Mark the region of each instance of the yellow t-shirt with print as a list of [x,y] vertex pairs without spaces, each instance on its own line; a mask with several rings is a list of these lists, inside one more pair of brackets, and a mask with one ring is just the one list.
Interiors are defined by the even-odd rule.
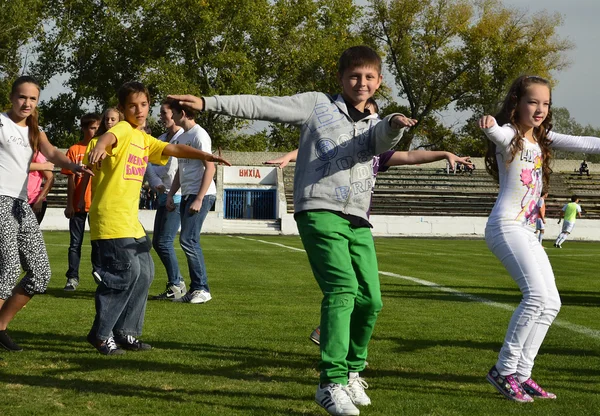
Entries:
[[[102,162],[100,170],[94,169],[95,175],[92,179],[92,201],[89,212],[91,240],[125,238],[140,238],[144,236],[145,232],[138,219],[140,191],[148,162],[165,165],[169,157],[161,154],[168,143],[160,141],[140,130],[134,129],[127,121],[121,121],[110,129],[110,133],[114,134],[117,140],[113,147],[107,149],[107,156]],[[88,154],[98,141],[93,139],[86,149],[85,163],[88,164]]]

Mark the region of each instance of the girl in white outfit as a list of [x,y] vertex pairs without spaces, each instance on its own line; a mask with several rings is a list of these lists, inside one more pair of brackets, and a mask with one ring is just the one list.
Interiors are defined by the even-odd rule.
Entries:
[[523,298],[513,314],[497,362],[488,373],[487,380],[507,398],[520,402],[532,402],[534,398],[555,399],[556,395],[545,391],[531,377],[534,360],[550,326],[559,312],[561,303],[552,268],[545,251],[535,235],[535,227],[539,214],[538,202],[543,187],[549,183],[551,149],[557,149],[588,153],[600,153],[600,138],[571,136],[552,132],[551,91],[548,81],[536,76],[522,76],[514,81],[496,118],[486,115],[479,120],[479,125],[490,140],[485,168],[499,181],[500,188],[498,198],[488,220],[485,232],[486,243],[492,252],[502,263],[521,290]]

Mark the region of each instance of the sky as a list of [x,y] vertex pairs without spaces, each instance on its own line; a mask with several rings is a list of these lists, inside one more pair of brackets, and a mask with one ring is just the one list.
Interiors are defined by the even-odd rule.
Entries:
[[[543,10],[560,13],[564,19],[563,25],[557,28],[557,32],[560,37],[568,39],[576,46],[566,55],[571,62],[571,67],[554,74],[557,84],[553,91],[553,102],[555,106],[566,107],[574,119],[582,125],[590,124],[595,127],[600,127],[600,121],[596,113],[600,110],[597,99],[600,92],[600,75],[597,71],[600,67],[600,55],[599,51],[600,41],[600,0],[503,0],[505,5],[527,10],[533,14]],[[56,94],[63,89],[59,78],[55,78],[42,94],[42,99],[48,98]],[[450,115],[444,116],[450,118],[445,122],[454,124],[452,118],[464,118],[458,115]],[[368,0],[355,0],[358,5],[366,5]]]
[[600,0],[504,0],[504,5],[513,5],[517,7],[527,9],[532,13],[543,10],[560,13],[564,19],[563,25],[557,28],[558,35],[571,41],[576,47],[566,55],[572,63],[569,68],[554,74],[557,84],[553,90],[553,105],[567,108],[576,121],[584,125],[590,124],[596,127],[600,127],[600,120],[597,113],[599,109],[600,79],[598,72],[600,65],[599,47],[600,43]]
[[[600,109],[598,105],[597,96],[600,92],[600,76],[597,71],[600,66],[600,55],[599,51],[600,41],[600,0],[503,0],[504,5],[513,7],[528,11],[532,14],[545,10],[551,13],[557,12],[561,14],[564,20],[563,25],[555,29],[558,35],[571,41],[576,46],[566,55],[571,64],[569,68],[553,74],[557,83],[553,91],[553,105],[567,108],[574,119],[582,125],[590,124],[595,127],[600,127],[600,120],[597,113]],[[458,114],[450,111],[441,115],[446,125],[459,123],[467,118],[469,114]],[[356,0],[357,5],[368,5],[368,0]],[[393,84],[389,77],[385,77],[388,84]]]

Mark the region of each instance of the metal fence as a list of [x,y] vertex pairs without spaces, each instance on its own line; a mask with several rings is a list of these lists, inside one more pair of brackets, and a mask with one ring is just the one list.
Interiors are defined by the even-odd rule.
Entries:
[[224,202],[224,215],[225,219],[276,219],[276,190],[236,189],[225,189]]

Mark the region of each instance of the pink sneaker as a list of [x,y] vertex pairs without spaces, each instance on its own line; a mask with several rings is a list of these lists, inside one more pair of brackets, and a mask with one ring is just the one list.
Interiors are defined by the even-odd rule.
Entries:
[[508,375],[504,376],[500,375],[495,365],[489,372],[486,377],[487,381],[491,384],[502,394],[507,398],[515,401],[525,403],[534,401],[534,399],[525,392],[523,388],[514,375]]
[[557,396],[553,393],[547,392],[536,383],[533,379],[529,378],[524,382],[521,385],[524,391],[531,396],[536,398],[545,399],[556,399]]

